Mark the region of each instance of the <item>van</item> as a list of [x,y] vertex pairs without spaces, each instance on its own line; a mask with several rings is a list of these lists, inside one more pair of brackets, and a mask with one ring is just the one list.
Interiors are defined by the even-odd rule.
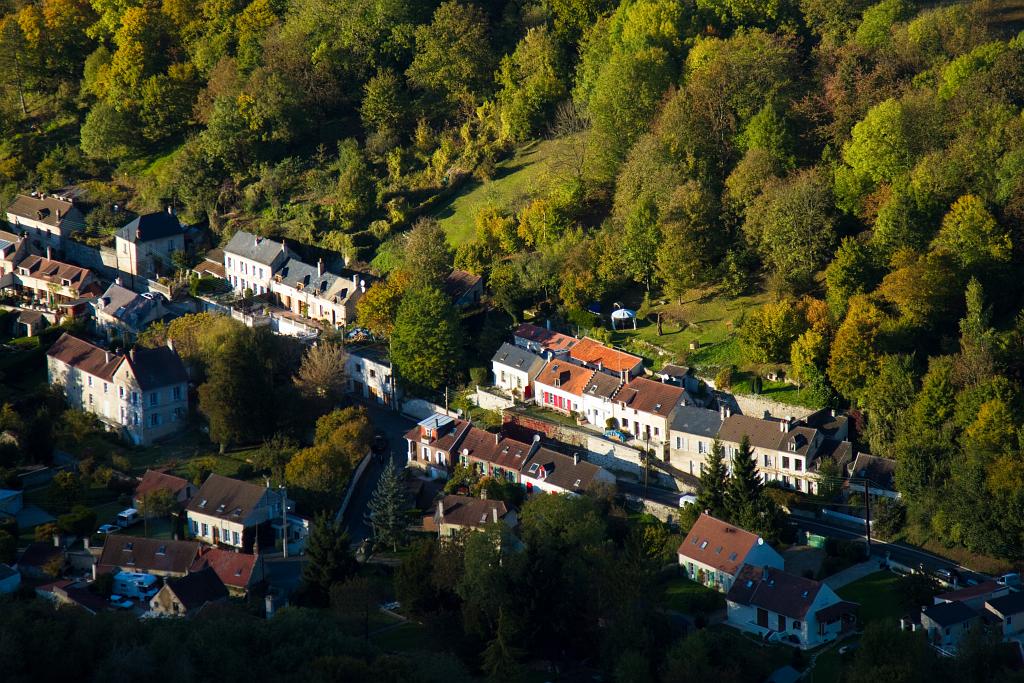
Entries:
[[140,515],[138,510],[134,508],[129,508],[117,514],[116,519],[116,523],[118,527],[127,528],[140,520]]
[[1021,585],[1021,578],[1019,573],[1011,573],[1005,574],[997,579],[998,583],[1013,588],[1019,588]]
[[134,572],[118,572],[114,577],[113,593],[123,596],[147,601],[157,594],[159,589],[157,576]]

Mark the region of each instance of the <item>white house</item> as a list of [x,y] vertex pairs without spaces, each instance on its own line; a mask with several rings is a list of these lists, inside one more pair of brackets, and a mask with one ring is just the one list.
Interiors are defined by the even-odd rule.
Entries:
[[540,447],[532,451],[520,470],[520,482],[527,490],[528,494],[541,493],[579,495],[599,484],[615,487],[615,477],[601,467],[582,459],[578,455],[568,456],[546,448]]
[[75,232],[82,230],[85,226],[84,216],[71,197],[62,195],[37,193],[33,192],[29,195],[18,194],[6,210],[6,219],[13,233],[25,236],[38,251],[50,247],[59,251],[63,249],[65,240]]
[[922,629],[926,632],[929,643],[937,647],[947,650],[955,650],[961,640],[971,629],[979,626],[983,621],[980,613],[963,602],[953,601],[931,605],[923,608],[920,617]]
[[245,231],[240,231],[235,234],[224,248],[224,262],[225,278],[229,281],[236,292],[243,293],[248,289],[254,294],[263,294],[270,291],[274,273],[289,259],[290,253],[286,245],[280,242],[260,237]]
[[1004,638],[1016,635],[1024,631],[1024,592],[1017,591],[1004,596],[987,600],[984,606],[987,611],[996,618],[1000,626],[1001,634]]
[[563,358],[556,358],[547,362],[534,379],[534,396],[535,402],[547,408],[567,414],[583,412],[583,392],[595,371],[574,364]]
[[760,473],[765,481],[778,481],[784,486],[809,493],[817,491],[817,476],[813,469],[820,449],[825,441],[825,436],[820,430],[789,418],[781,419],[763,419],[751,416],[733,414],[726,417],[719,431],[719,438],[725,449],[727,458],[731,458],[745,436],[748,440]]
[[553,331],[548,328],[542,327],[528,323],[523,323],[512,333],[515,345],[546,357],[563,356],[567,354],[570,348],[576,344],[578,340],[574,337]]
[[785,640],[803,649],[809,649],[833,640],[855,628],[857,604],[844,601],[826,584],[785,572],[778,568],[748,564],[743,567],[726,596],[727,606],[727,623],[735,628],[764,636],[777,633]]
[[139,334],[155,321],[162,320],[173,316],[166,305],[166,300],[163,295],[157,292],[138,293],[116,282],[111,284],[101,296],[92,302],[96,329],[107,337],[110,342],[119,341],[125,344],[132,344]]
[[188,416],[187,376],[184,366],[176,352],[169,346],[154,348],[133,347],[127,355],[115,354],[65,332],[47,352],[48,383],[62,390],[70,406],[96,415],[109,428],[119,432],[138,445],[148,445],[154,440],[170,435],[183,427]]
[[681,387],[640,377],[634,377],[616,393],[614,403],[614,417],[622,431],[629,433],[637,440],[657,450],[664,451],[669,439],[669,420],[674,410],[681,405],[686,391]]
[[371,346],[365,347],[346,347],[345,371],[349,385],[349,392],[365,400],[373,401],[381,405],[397,407],[397,399],[401,397],[401,393],[396,385],[391,363],[386,351],[382,348]]
[[[314,267],[294,257],[288,259],[279,267],[275,267],[269,289],[281,305],[300,317],[320,320],[332,326],[343,326],[355,319],[355,305],[366,289],[366,276],[350,270],[338,275],[325,269],[322,258]],[[256,265],[258,274],[263,266]]]
[[139,216],[115,232],[115,246],[117,257],[117,270],[128,277],[133,286],[137,278],[155,279],[174,270],[173,257],[175,253],[185,251],[185,231],[169,206],[166,212],[155,212]]
[[528,350],[504,342],[492,358],[492,370],[495,386],[510,393],[516,393],[524,399],[528,399],[533,395],[532,382],[545,363],[542,357]]
[[291,507],[283,492],[255,484],[241,481],[211,473],[190,501],[186,509],[188,530],[192,537],[216,546],[227,547],[246,552],[252,552],[255,545],[260,547],[272,545],[274,541],[273,521],[279,520],[284,512],[282,506]]
[[685,570],[690,579],[721,592],[729,591],[743,566],[747,564],[760,567],[770,567],[780,570],[784,569],[784,561],[781,555],[757,535],[702,512],[678,550],[679,563]]
[[675,467],[694,476],[700,476],[709,453],[720,429],[725,411],[710,410],[687,403],[675,409],[670,425],[670,441],[669,445],[670,461]]
[[583,413],[588,423],[602,430],[607,428],[609,420],[613,420],[615,416],[615,406],[614,399],[623,383],[619,377],[601,372],[594,372],[589,378],[583,391],[582,401]]

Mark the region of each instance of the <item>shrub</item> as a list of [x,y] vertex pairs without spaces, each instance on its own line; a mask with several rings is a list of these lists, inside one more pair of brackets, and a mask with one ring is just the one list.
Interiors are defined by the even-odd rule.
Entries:
[[486,367],[472,367],[469,372],[472,385],[477,386],[485,385],[489,384],[490,373]]
[[721,368],[716,375],[715,380],[715,385],[718,390],[727,390],[733,387],[734,375],[736,369],[734,365],[729,365]]

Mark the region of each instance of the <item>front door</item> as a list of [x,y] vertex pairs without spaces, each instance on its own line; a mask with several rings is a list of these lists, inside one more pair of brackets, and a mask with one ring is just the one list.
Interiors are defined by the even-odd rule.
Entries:
[[213,543],[216,544],[219,542],[219,528],[214,526],[212,531],[213,533],[212,539],[213,537]]
[[757,625],[768,629],[768,614],[767,610],[758,607],[757,612]]

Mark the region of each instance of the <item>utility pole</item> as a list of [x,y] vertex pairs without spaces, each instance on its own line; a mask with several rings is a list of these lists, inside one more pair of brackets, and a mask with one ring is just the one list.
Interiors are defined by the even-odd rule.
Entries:
[[448,410],[448,388],[446,384],[445,386],[444,396],[445,406],[445,411],[447,414]]
[[289,558],[288,543],[288,532],[287,509],[287,489],[283,486],[279,486],[279,490],[281,491],[282,517],[282,542],[283,558]]
[[650,441],[650,435],[647,431],[645,438],[644,465],[644,471],[645,477],[644,490],[645,496],[648,492],[648,484],[650,465],[650,457],[651,457],[649,445]]
[[867,478],[863,479],[864,489],[866,516],[865,524],[866,530],[867,552],[869,559],[871,554],[871,529],[870,504],[869,483]]

